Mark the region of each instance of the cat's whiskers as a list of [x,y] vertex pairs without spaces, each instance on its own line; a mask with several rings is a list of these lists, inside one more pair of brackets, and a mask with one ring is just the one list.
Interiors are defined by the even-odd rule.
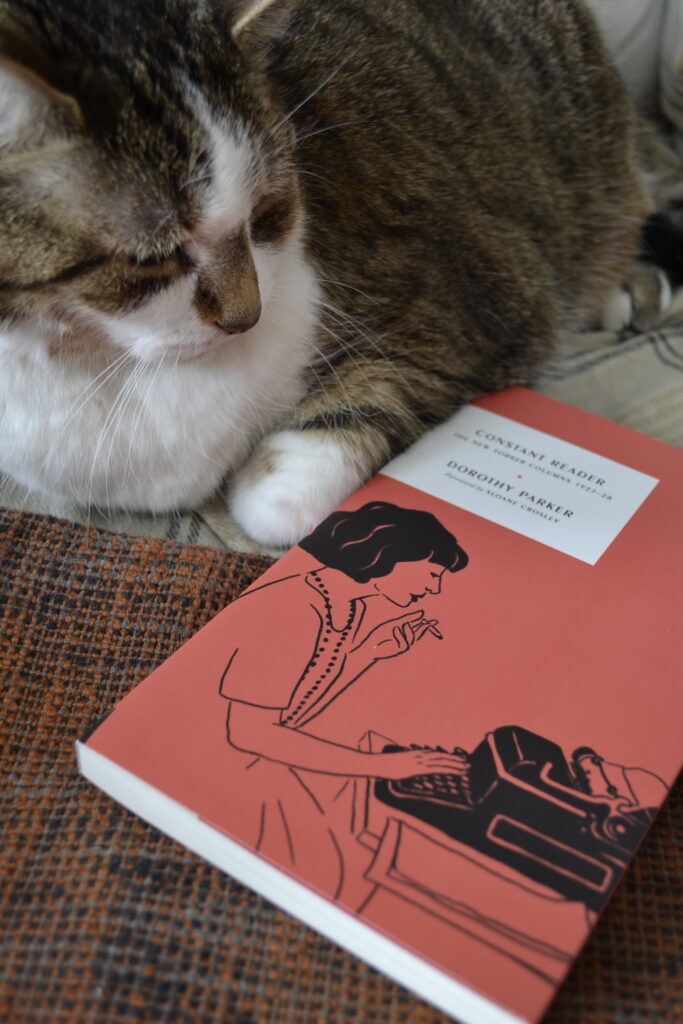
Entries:
[[344,127],[356,125],[363,123],[365,119],[356,119],[352,120],[340,122],[312,130],[304,134],[297,135],[297,145],[298,145],[318,135]]
[[[224,392],[225,396],[224,406],[225,412],[225,421],[229,425],[231,433],[241,437],[251,438],[257,433],[254,428],[254,419],[259,425],[258,437],[264,432],[261,407],[255,397],[241,391],[237,395],[226,380]],[[241,406],[251,410],[251,414],[247,415]]]
[[[130,382],[136,371],[137,363],[134,363],[132,370],[124,379],[110,407],[100,431],[91,462],[91,468],[88,480],[88,498],[87,505],[103,512],[102,507],[94,501],[93,494],[96,472],[99,462],[99,456],[112,426],[117,420],[120,403],[126,404],[130,388]],[[104,474],[106,501],[103,509],[109,510],[108,467],[108,462]]]
[[355,54],[350,54],[334,69],[302,100],[298,103],[279,121],[275,125],[273,131],[276,132],[324,88],[330,83]]
[[154,238],[158,236],[164,226],[175,216],[175,210],[170,210],[161,218],[155,227],[151,232],[151,237]]
[[[134,368],[128,380],[129,395],[119,415],[119,424],[123,419],[123,413],[128,411],[132,399],[136,398],[133,407],[138,406],[134,417],[128,429],[128,446],[125,461],[125,468],[123,478],[125,484],[132,478],[137,482],[141,482],[142,478],[136,469],[133,457],[133,444],[136,437],[141,414],[141,399],[139,385],[148,367],[145,363],[139,362]],[[116,431],[117,427],[112,433],[107,463],[108,467],[114,442],[116,437]]]
[[129,352],[125,351],[86,384],[69,409],[65,419],[60,425],[43,459],[42,470],[44,474],[49,472],[49,464],[56,449],[63,439],[64,432],[83,409],[87,403],[91,401],[97,393],[119,373],[127,362],[133,359]]
[[[250,438],[262,438],[272,427],[273,421],[285,416],[291,409],[291,404],[275,402],[269,391],[268,396],[267,407],[264,404],[262,396],[257,394],[251,395],[240,393],[237,404],[246,405],[251,411],[249,418],[235,408],[230,409],[230,422],[235,425],[237,420],[244,422],[244,429],[239,430],[241,434]],[[268,414],[267,422],[263,419],[267,408]],[[257,430],[253,429],[255,421],[258,426]]]
[[335,304],[327,297],[318,298],[317,305],[349,323],[353,328],[362,331],[364,327],[371,327],[382,319],[379,313],[371,317],[366,314],[362,318],[351,313],[341,308]]
[[[314,343],[311,347],[311,352],[312,358],[307,368],[308,372],[314,375],[321,390],[324,389],[323,381],[318,374],[315,365],[315,360],[319,359],[327,365],[328,371],[337,382],[348,400],[350,397],[342,379],[331,362],[328,356],[321,347]],[[329,334],[338,342],[338,337],[331,328],[326,327],[320,320],[316,326]],[[277,324],[282,324],[286,323],[286,319],[280,315],[277,319]],[[277,285],[273,290],[273,296],[278,292]],[[290,406],[282,411],[290,412]]]
[[329,326],[321,324],[320,327],[334,340],[336,347],[332,350],[327,350],[328,366],[334,366],[334,373],[337,378],[342,377],[337,368],[338,364],[343,360],[353,365],[357,372],[366,382],[370,383],[369,369],[381,365],[383,370],[392,373],[398,373],[397,368],[390,362],[384,359],[380,361],[368,357],[367,352],[362,350],[350,339],[335,333]]
[[[190,443],[186,436],[185,442],[189,449],[199,454],[205,462],[224,468],[224,464],[211,456],[205,451],[202,445],[198,443],[195,438],[194,443]],[[173,364],[170,368],[170,375],[177,375],[181,357],[181,351],[178,350]]]
[[380,334],[375,331],[371,334],[366,331],[359,318],[354,317],[330,303],[320,299],[318,305],[326,311],[326,319],[334,327],[338,328],[342,333],[338,334],[334,331],[322,319],[318,326],[332,336],[338,346],[337,351],[330,354],[334,359],[341,352],[349,358],[357,368],[363,372],[362,365],[354,356],[359,356],[364,364],[372,362],[371,353],[363,350],[359,343],[353,341],[349,334],[362,340],[382,361],[388,370],[396,372],[396,368],[387,360],[387,356],[378,343],[381,338],[387,336],[387,332]]
[[340,287],[359,294],[373,303],[380,306],[383,304],[380,299],[370,295],[357,287],[340,280],[318,276],[317,280],[322,284],[329,284]]
[[[343,377],[338,371],[328,355],[321,346],[315,346],[314,350],[317,356],[327,367],[329,372],[337,383],[340,391],[344,397],[349,409],[353,409],[357,404],[352,398],[348,390]],[[329,328],[322,324],[318,325],[333,337],[339,344],[342,340]],[[367,376],[362,366],[351,356],[349,356],[357,367],[361,375]],[[344,354],[348,355],[346,349]]]
[[327,303],[319,302],[318,307],[325,310],[325,315],[322,319],[330,323],[344,332],[349,332],[352,336],[365,341],[380,357],[385,357],[385,353],[378,347],[376,339],[380,336],[374,326],[382,322],[381,318],[367,318],[363,321]]
[[[406,424],[405,413],[403,417],[397,416],[391,407],[393,391],[396,396],[398,408],[404,409],[404,405],[395,389],[403,390],[406,383],[404,367],[388,358],[376,347],[382,358],[369,358],[367,352],[359,349],[350,338],[337,336],[338,352],[343,354],[351,361],[365,381],[365,394],[370,395],[374,394],[380,381],[390,389],[381,408],[381,414],[384,420],[394,425],[397,433],[404,432]],[[356,411],[352,405],[348,411],[358,413],[359,423],[370,415],[366,407]],[[360,354],[360,361],[354,357]],[[378,339],[385,335],[377,335]]]
[[[108,508],[110,504],[109,497],[109,482],[110,476],[109,469],[114,448],[117,438],[117,434],[137,389],[137,383],[142,373],[141,364],[135,364],[124,384],[122,390],[125,394],[118,407],[117,413],[109,431],[110,435],[109,445],[105,462],[104,475],[106,483],[106,502]],[[123,481],[127,482],[130,476],[130,461],[126,459]]]
[[[399,417],[386,401],[370,410],[366,405],[360,406],[355,402],[349,401],[344,405],[340,404],[338,409],[351,417],[351,422],[355,422],[362,428],[377,415],[386,424],[390,424],[394,427],[394,431],[398,436],[405,435],[405,429],[406,423],[405,416]],[[377,379],[365,374],[361,369],[361,373],[366,379],[367,394],[372,394],[378,384]],[[348,430],[334,428],[335,432],[343,436],[348,434]],[[323,382],[321,390],[327,390],[327,385]],[[334,409],[330,409],[330,417],[334,418]],[[387,364],[382,369],[387,370]]]
[[348,330],[357,335],[381,358],[385,360],[387,356],[378,343],[379,337],[386,336],[386,332],[381,335],[373,331],[372,335],[361,325],[361,321],[330,303],[320,299],[318,305],[326,311],[328,317],[335,326]]
[[[394,365],[380,348],[378,342],[387,335],[375,333],[372,340],[361,325],[361,321],[327,303],[327,322],[319,321],[317,327],[331,338],[335,348],[331,350],[328,342],[312,345],[312,357],[307,369],[318,393],[325,394],[330,392],[330,377],[335,381],[339,389],[336,408],[361,426],[369,414],[367,408],[361,408],[346,386],[344,379],[331,360],[341,354],[354,365],[357,378],[362,378],[366,383],[364,389],[365,394],[372,394],[378,376],[367,371],[380,369],[382,380],[393,376],[397,383],[401,382],[402,374],[400,368]],[[381,410],[382,421],[393,424],[398,435],[404,428],[405,424],[385,402]],[[334,409],[330,413],[330,428],[343,445],[348,442],[353,445],[352,430],[333,426]],[[381,358],[372,358],[363,347],[364,341],[372,346]],[[354,335],[357,340],[353,342],[348,334]],[[343,334],[334,330],[335,325]]]
[[203,174],[191,177],[180,183],[179,188],[180,191],[185,191],[191,184],[198,184],[212,179],[214,175],[213,171],[210,170]]
[[[342,354],[347,355],[351,358],[355,356],[360,358],[363,365],[367,366],[382,367],[383,372],[387,372],[398,376],[402,376],[402,370],[393,361],[382,354],[378,346],[377,348],[380,358],[371,356],[363,347],[361,344],[348,337],[343,337],[337,336],[338,347],[334,355],[335,356]],[[387,335],[377,335],[378,339],[389,336],[387,332]],[[358,365],[358,360],[353,361]]]
[[334,183],[327,177],[312,171],[304,167],[300,167],[298,172],[300,176],[308,177],[314,180],[322,182],[334,189]]
[[[339,353],[354,366],[356,378],[360,378],[363,382],[362,395],[375,395],[378,383],[389,388],[389,396],[395,399],[405,386],[405,374],[402,368],[385,359],[379,360],[363,358],[356,358],[358,352],[351,342],[339,340]],[[368,414],[367,407],[364,403],[362,412],[357,401],[349,404],[349,411],[357,411],[359,419]],[[386,401],[383,409],[388,413]]]
[[[133,456],[133,446],[144,411],[146,403],[151,393],[151,388],[149,384],[143,395],[138,386],[141,382],[145,374],[149,369],[149,364],[140,363],[140,369],[135,381],[135,385],[138,393],[137,400],[137,407],[134,418],[129,431],[129,440],[127,452],[127,463],[128,467],[132,467],[134,463]],[[159,370],[159,366],[162,360],[160,358],[152,380],[154,380]],[[135,479],[141,479],[136,475]]]

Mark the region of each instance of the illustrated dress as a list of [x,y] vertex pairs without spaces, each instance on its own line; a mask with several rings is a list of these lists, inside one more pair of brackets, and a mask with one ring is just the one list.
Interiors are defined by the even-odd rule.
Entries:
[[[358,644],[366,608],[362,599],[337,602],[317,569],[302,575],[293,576],[247,591],[232,608],[240,604],[246,618],[244,631],[236,621],[233,636],[241,639],[230,655],[220,682],[220,694],[229,701],[273,709],[274,719],[287,729],[305,729],[315,736],[315,726],[308,728],[358,677],[343,677],[347,656]],[[249,795],[250,832],[254,848],[267,858],[301,876],[331,898],[340,899],[345,880],[344,843],[347,847],[351,825],[353,781],[334,772],[334,744],[330,744],[330,773],[304,770],[256,756],[245,766],[243,779]]]

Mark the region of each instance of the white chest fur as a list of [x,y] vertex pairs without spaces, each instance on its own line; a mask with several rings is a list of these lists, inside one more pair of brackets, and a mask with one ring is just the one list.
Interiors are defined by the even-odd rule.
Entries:
[[53,356],[37,331],[6,331],[0,335],[0,471],[32,490],[63,503],[158,511],[194,505],[211,494],[227,471],[242,462],[257,440],[276,425],[303,394],[305,370],[310,361],[316,317],[317,286],[312,272],[302,260],[292,260],[280,272],[278,283],[257,326],[245,335],[225,337],[223,344],[190,362],[144,363],[118,350],[86,356]]

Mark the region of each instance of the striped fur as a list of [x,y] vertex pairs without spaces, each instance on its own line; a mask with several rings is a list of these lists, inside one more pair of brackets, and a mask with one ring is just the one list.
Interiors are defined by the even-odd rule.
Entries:
[[[0,110],[20,94],[33,114],[0,134],[0,311],[7,327],[3,350],[12,349],[12,329],[44,331],[47,372],[68,376],[69,361],[128,349],[134,362],[157,362],[161,380],[169,362],[210,360],[211,387],[225,374],[225,409],[205,444],[225,474],[265,435],[235,482],[232,508],[247,530],[263,543],[292,543],[380,464],[462,403],[481,392],[528,381],[563,333],[589,322],[627,271],[652,204],[638,164],[636,119],[589,15],[580,0],[281,0],[232,3],[221,0],[97,0],[11,0],[0,3]],[[148,495],[103,471],[100,489],[92,489],[96,453],[83,442],[83,465],[25,474],[27,484],[49,491],[67,471],[78,501],[153,507],[202,499],[202,488],[168,487],[169,464],[158,451],[127,473],[147,479]],[[278,387],[283,361],[275,358],[270,381],[232,364],[252,338],[266,353],[291,320],[296,337],[287,386]],[[188,420],[200,441],[203,395],[187,395]],[[0,448],[0,467],[20,477],[21,450]],[[283,265],[301,261],[289,316]],[[236,379],[245,402],[264,409],[261,417],[230,409]],[[131,453],[149,439],[128,436],[121,416],[117,424]],[[155,497],[154,458],[165,481],[164,499]],[[216,470],[206,474],[205,493],[216,486]],[[172,456],[181,476],[180,440]],[[237,441],[240,417],[249,439]]]

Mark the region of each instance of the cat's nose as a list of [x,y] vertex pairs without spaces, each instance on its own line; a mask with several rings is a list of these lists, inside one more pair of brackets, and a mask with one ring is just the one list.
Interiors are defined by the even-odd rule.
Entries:
[[214,320],[216,326],[229,335],[241,334],[245,333],[254,327],[258,322],[260,318],[260,314],[249,319],[241,318],[233,320],[222,321]]
[[211,253],[212,259],[200,269],[193,299],[195,311],[199,318],[210,327],[217,327],[228,335],[243,334],[255,326],[261,315],[261,299],[256,271],[246,233],[243,231],[237,235],[228,237],[215,246]]

